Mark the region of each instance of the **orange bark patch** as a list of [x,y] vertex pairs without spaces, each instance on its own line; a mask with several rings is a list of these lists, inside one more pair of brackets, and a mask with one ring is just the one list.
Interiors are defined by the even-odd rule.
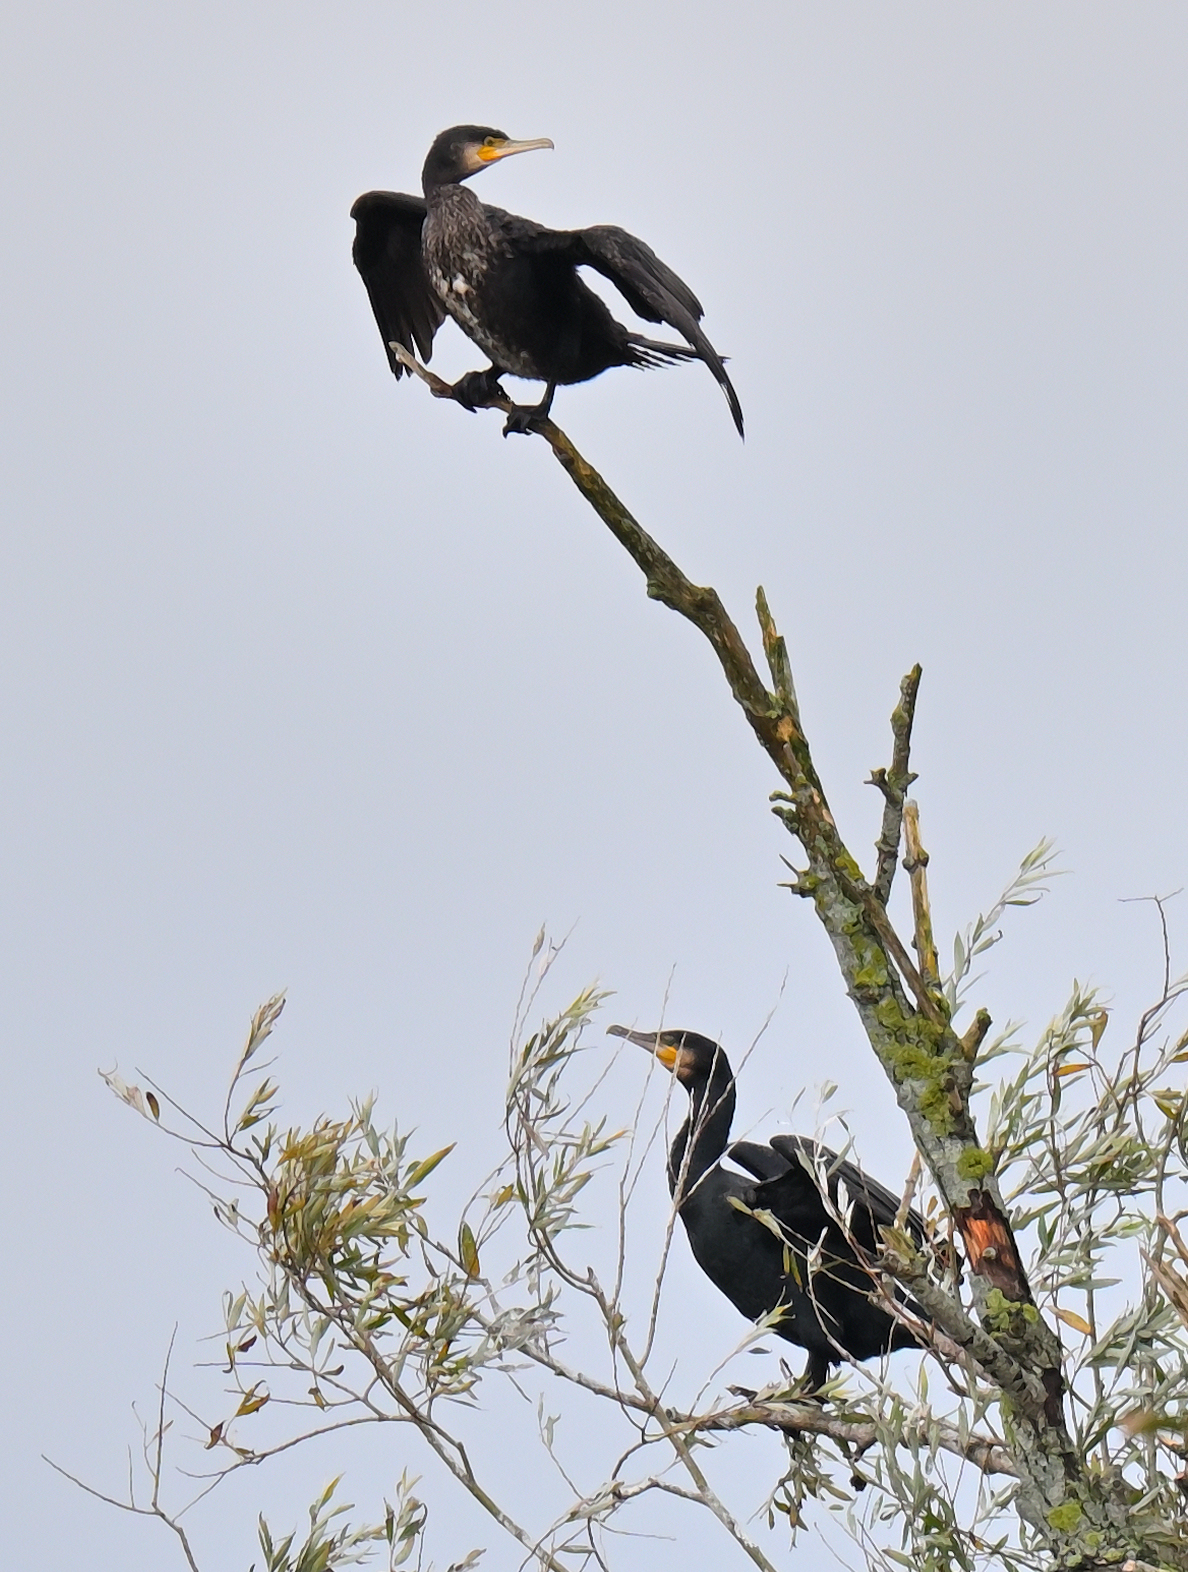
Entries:
[[1008,1222],[984,1190],[971,1192],[970,1206],[956,1210],[956,1221],[966,1248],[970,1268],[987,1280],[1007,1298],[1015,1302],[1032,1303],[1032,1296]]

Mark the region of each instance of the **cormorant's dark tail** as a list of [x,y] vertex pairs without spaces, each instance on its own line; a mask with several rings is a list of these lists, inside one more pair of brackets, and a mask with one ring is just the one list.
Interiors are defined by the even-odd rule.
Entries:
[[651,340],[635,334],[629,334],[628,341],[633,352],[631,365],[641,368],[658,368],[693,359],[701,358],[695,350],[686,345],[675,345]]
[[655,368],[693,359],[699,359],[705,362],[722,388],[730,408],[733,419],[740,436],[744,434],[743,418],[741,406],[721,360],[700,331],[695,328],[696,336],[702,341],[695,347],[657,342],[632,333],[628,340],[632,350],[636,352],[631,364],[641,368]]

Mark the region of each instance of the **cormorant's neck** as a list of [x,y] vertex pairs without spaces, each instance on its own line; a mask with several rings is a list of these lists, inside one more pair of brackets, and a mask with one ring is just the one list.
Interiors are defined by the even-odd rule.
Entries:
[[423,170],[422,177],[422,190],[427,201],[439,193],[451,190],[460,191],[464,189],[462,182],[469,178],[468,174],[459,174],[452,172],[445,172],[431,167],[432,160],[428,160]]
[[434,182],[427,179],[424,183],[424,193],[427,210],[443,211],[462,214],[481,213],[483,204],[473,191],[454,180]]
[[736,1098],[732,1073],[724,1054],[719,1052],[715,1057],[712,1071],[707,1079],[693,1083],[688,1088],[690,1099],[689,1117],[678,1132],[669,1153],[668,1174],[670,1192],[675,1194],[679,1183],[683,1195],[687,1195],[722,1155],[728,1145]]

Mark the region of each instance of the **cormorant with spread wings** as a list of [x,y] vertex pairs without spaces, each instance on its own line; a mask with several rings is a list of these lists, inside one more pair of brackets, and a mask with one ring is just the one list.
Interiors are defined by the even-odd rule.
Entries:
[[[703,309],[693,292],[645,243],[614,225],[559,232],[481,202],[461,182],[504,157],[554,145],[547,139],[515,142],[488,126],[457,126],[440,133],[431,147],[423,169],[423,197],[380,191],[365,193],[351,208],[358,227],[352,255],[365,283],[395,377],[405,369],[390,347],[395,342],[428,361],[434,335],[448,313],[490,358],[490,368],[466,375],[453,385],[453,397],[472,410],[503,392],[498,379],[506,374],[545,382],[547,389],[539,405],[517,406],[504,431],[529,431],[534,420],[547,418],[557,386],[585,381],[614,366],[653,367],[695,358],[703,359],[723,390],[740,436],[744,428],[741,408],[722,361],[700,327]],[[587,265],[611,281],[639,318],[673,327],[687,342],[683,345],[658,342],[624,328],[578,274]]]

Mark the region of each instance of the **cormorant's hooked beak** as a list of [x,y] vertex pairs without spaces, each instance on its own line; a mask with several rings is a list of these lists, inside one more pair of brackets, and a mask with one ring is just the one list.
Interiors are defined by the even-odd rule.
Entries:
[[506,139],[485,143],[477,148],[477,157],[484,165],[515,154],[541,149],[553,149],[554,145],[550,138],[517,141]]
[[613,1025],[607,1028],[607,1034],[620,1037],[651,1052],[670,1071],[675,1069],[679,1050],[659,1043],[659,1031],[644,1032],[636,1031],[617,1025]]

